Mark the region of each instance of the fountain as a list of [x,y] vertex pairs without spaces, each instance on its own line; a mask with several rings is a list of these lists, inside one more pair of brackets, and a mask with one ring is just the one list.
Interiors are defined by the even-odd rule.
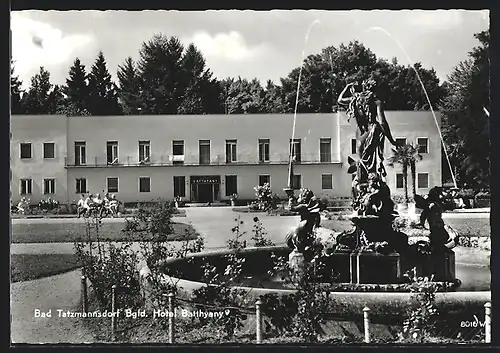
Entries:
[[[244,259],[242,266],[243,279],[231,284],[233,289],[244,291],[247,302],[253,304],[256,298],[266,294],[288,295],[296,292],[298,283],[303,279],[307,268],[319,257],[325,267],[315,281],[329,286],[327,290],[340,306],[345,305],[348,311],[361,312],[364,306],[370,303],[389,312],[405,313],[411,287],[405,273],[414,269],[414,275],[420,277],[432,277],[439,288],[435,299],[444,306],[465,300],[480,307],[491,298],[490,288],[466,285],[464,291],[460,292],[461,281],[456,278],[456,267],[454,250],[457,234],[444,224],[440,204],[440,192],[438,188],[432,189],[427,197],[416,197],[417,207],[423,208],[421,221],[430,223],[430,241],[420,241],[410,245],[407,235],[394,228],[393,221],[398,216],[390,195],[390,189],[385,181],[386,173],[384,165],[384,144],[386,139],[396,145],[385,117],[384,109],[374,90],[376,83],[372,77],[361,84],[349,83],[339,96],[339,103],[346,106],[349,117],[354,119],[357,125],[356,133],[358,160],[348,158],[348,172],[355,175],[352,185],[353,213],[350,217],[353,226],[350,231],[334,233],[321,227],[320,206],[319,201],[312,191],[303,188],[296,198],[293,191],[294,143],[291,149],[288,174],[288,187],[284,189],[289,199],[289,208],[300,215],[300,223],[285,235],[286,246],[247,247],[240,249],[224,249],[194,253],[178,258],[165,259],[160,266],[162,281],[177,284],[177,295],[188,297],[195,290],[209,285],[204,278],[204,265],[211,264],[222,274],[230,264],[228,258],[235,256]],[[284,283],[282,275],[271,274],[277,259],[287,259],[288,271],[293,283]],[[292,142],[295,136],[295,125],[302,68],[301,64],[293,124]],[[150,272],[146,265],[141,272],[143,286],[147,294],[147,278]],[[319,21],[315,21],[309,26],[308,34],[313,25]],[[477,276],[469,274],[467,278]],[[472,289],[478,292],[466,292]]]

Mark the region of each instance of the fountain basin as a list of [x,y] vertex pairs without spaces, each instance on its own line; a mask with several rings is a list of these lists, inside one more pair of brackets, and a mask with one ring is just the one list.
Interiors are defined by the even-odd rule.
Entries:
[[[169,283],[176,283],[178,296],[189,299],[193,291],[208,285],[202,281],[202,265],[210,262],[222,272],[226,265],[225,255],[238,254],[246,259],[242,274],[247,278],[241,283],[235,284],[233,288],[247,293],[244,301],[249,305],[253,305],[258,298],[271,294],[283,296],[295,293],[295,289],[286,287],[279,279],[273,278],[266,274],[273,262],[272,255],[287,257],[291,250],[284,246],[273,246],[269,247],[246,248],[238,251],[225,249],[190,254],[184,258],[166,259],[160,267],[164,270],[160,275],[160,280]],[[408,283],[394,283],[379,284],[367,283],[338,283],[333,286],[330,296],[341,311],[352,312],[359,312],[365,306],[386,312],[399,313],[403,315],[411,298]],[[480,309],[491,297],[489,286],[485,281],[478,283],[475,273],[476,284],[472,287],[475,291],[471,291],[467,283],[462,283],[463,291],[450,292],[444,291],[436,293],[436,305],[447,310],[457,310],[466,306]],[[141,284],[146,301],[150,297],[151,288],[148,279],[150,272],[145,264],[141,271]],[[465,266],[470,270],[472,268],[481,273],[490,270]],[[460,274],[462,265],[458,264],[456,273]],[[441,290],[449,290],[443,283]]]

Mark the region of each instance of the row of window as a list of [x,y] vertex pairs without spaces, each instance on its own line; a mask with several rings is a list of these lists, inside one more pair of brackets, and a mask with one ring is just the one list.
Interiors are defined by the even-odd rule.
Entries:
[[[185,185],[186,181],[185,176],[173,176],[174,196],[185,197]],[[230,196],[238,192],[236,175],[225,175],[226,196]],[[52,178],[43,179],[43,194],[56,194],[56,180]],[[20,195],[26,195],[32,194],[33,180],[27,178],[20,180]],[[151,177],[139,177],[138,184],[139,192],[144,193],[151,192]],[[106,183],[108,193],[119,193],[119,181],[118,177],[107,177]],[[86,178],[76,178],[76,194],[88,193],[89,192]],[[322,174],[322,189],[333,189],[333,178],[332,174]],[[300,189],[302,184],[301,175],[294,175],[293,182],[293,189]],[[259,175],[259,185],[261,186],[267,183],[271,183],[270,175]]]
[[[184,140],[172,140],[173,164],[184,164]],[[332,161],[331,154],[331,138],[320,138],[320,162],[324,163],[328,163]],[[210,164],[210,140],[199,140],[199,164]],[[258,148],[259,152],[259,162],[264,163],[270,161],[270,139],[259,139]],[[140,163],[149,163],[151,155],[151,146],[150,141],[139,141],[139,150],[138,154]],[[237,140],[226,140],[226,163],[235,163],[238,161],[237,156]],[[75,165],[86,165],[86,142],[75,142]],[[107,141],[107,164],[114,164],[118,163],[118,141]],[[301,139],[290,140],[290,152],[296,162],[301,162]],[[43,159],[51,159],[55,158],[55,143],[46,141],[43,145]],[[32,146],[30,142],[20,143],[20,159],[28,159],[32,158]],[[417,138],[418,153],[428,153],[428,138]],[[356,139],[351,139],[351,153],[356,155],[357,151]],[[406,138],[396,138],[396,142],[400,144],[406,144]]]
[[[173,176],[174,196],[185,197],[185,185],[186,181],[185,176]],[[225,175],[226,196],[230,196],[238,192],[237,183],[237,177],[234,175]],[[56,180],[53,178],[43,179],[43,194],[56,194]],[[151,177],[139,177],[138,186],[139,192],[144,193],[151,192]],[[326,190],[333,189],[333,174],[321,174],[321,189]],[[119,182],[118,177],[108,177],[106,183],[108,191],[112,193],[119,193]],[[32,194],[32,179],[21,179],[20,184],[20,194],[25,195]],[[428,173],[417,173],[417,188],[429,188],[429,177]],[[86,178],[76,178],[76,194],[88,193],[87,182]],[[300,189],[302,186],[302,180],[301,175],[294,174],[292,184],[293,189]],[[404,186],[403,174],[396,173],[396,188],[401,190]],[[270,175],[259,175],[259,185],[261,186],[267,183],[271,184]]]
[[[422,137],[421,138],[417,138],[418,153],[423,154],[429,153],[428,143],[429,144],[428,138]],[[351,154],[357,154],[357,140],[355,139],[351,139]],[[406,138],[395,138],[395,142],[399,145],[404,145],[408,142]]]
[[[54,159],[55,157],[55,143],[53,142],[44,142],[43,145],[43,158],[46,159]],[[23,159],[28,159],[32,158],[32,146],[31,142],[27,142],[23,143],[20,143],[20,158]]]
[[[184,140],[174,140],[172,143],[172,156],[173,164],[184,164]],[[210,164],[211,144],[211,140],[199,140],[199,164]],[[75,165],[85,165],[87,162],[86,147],[86,141],[74,142],[75,161]],[[331,154],[331,138],[320,138],[320,162],[328,163],[332,161]],[[270,161],[270,139],[259,139],[258,144],[258,148],[259,162],[265,163]],[[118,141],[107,141],[106,146],[107,164],[117,164],[119,160],[118,151]],[[138,146],[138,155],[140,163],[149,163],[151,155],[151,145],[150,141],[139,141]],[[226,140],[226,163],[234,163],[238,161],[237,152],[237,140]],[[296,162],[301,162],[301,139],[290,140],[290,151]],[[32,158],[32,145],[30,142],[20,143],[20,159],[28,159]],[[44,143],[44,158],[55,158],[55,147],[54,143]]]

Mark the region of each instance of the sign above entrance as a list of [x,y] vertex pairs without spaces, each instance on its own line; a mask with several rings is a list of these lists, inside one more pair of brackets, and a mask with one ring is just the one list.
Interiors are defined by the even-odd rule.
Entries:
[[191,176],[190,178],[191,184],[220,184],[220,176]]

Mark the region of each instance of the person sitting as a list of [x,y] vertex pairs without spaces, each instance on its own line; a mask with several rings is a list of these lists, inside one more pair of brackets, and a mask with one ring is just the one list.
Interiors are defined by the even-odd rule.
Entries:
[[97,193],[93,200],[93,203],[96,204],[94,205],[98,207],[104,204],[102,203],[104,202],[99,193]]
[[25,213],[27,209],[27,204],[26,199],[24,196],[19,202],[17,206],[17,209],[20,214],[25,214]]
[[80,195],[80,199],[77,204],[77,218],[80,218],[81,215],[86,212],[87,208],[85,206],[85,200],[86,202],[85,196],[86,195],[82,194]]
[[91,208],[94,205],[93,200],[93,195],[89,193],[89,195],[85,198],[84,202],[84,206],[85,212],[89,212]]

